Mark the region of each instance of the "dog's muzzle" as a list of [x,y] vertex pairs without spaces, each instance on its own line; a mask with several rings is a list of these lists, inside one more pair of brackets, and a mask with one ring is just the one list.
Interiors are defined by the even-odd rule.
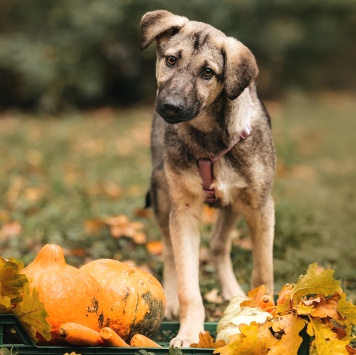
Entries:
[[162,99],[157,98],[156,106],[156,110],[163,119],[170,124],[174,124],[188,121],[194,118],[197,114],[197,110],[191,109],[187,109],[184,100],[175,95],[173,96],[167,96]]

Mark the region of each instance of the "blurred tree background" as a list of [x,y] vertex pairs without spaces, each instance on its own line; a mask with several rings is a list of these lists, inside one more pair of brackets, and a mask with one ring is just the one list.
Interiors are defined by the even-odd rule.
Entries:
[[237,38],[250,47],[257,58],[260,68],[259,89],[263,98],[282,98],[289,89],[314,90],[348,90],[356,87],[356,75],[352,75],[356,61],[356,2],[352,0],[228,0],[221,1],[201,0],[167,2],[162,0],[107,0],[103,1],[85,0],[58,0],[54,1],[40,0],[0,0],[0,107],[19,107],[28,109],[39,108],[46,111],[55,111],[73,107],[82,107],[108,105],[128,105],[153,98],[155,84],[154,71],[154,46],[144,53],[139,51],[139,22],[144,12],[156,9],[165,9],[192,19],[209,23],[228,34]]

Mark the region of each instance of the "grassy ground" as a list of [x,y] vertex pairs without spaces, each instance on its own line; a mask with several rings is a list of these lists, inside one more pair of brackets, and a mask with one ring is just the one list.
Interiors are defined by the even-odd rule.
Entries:
[[[151,217],[141,211],[150,176],[149,133],[151,118],[151,108],[139,108],[119,112],[104,108],[95,112],[66,114],[61,117],[38,117],[16,113],[3,113],[0,118],[0,256],[15,257],[29,263],[44,243],[55,243],[64,247],[69,264],[78,265],[92,259],[108,257],[129,260],[150,270],[160,279],[162,268],[158,232]],[[275,266],[276,289],[286,282],[294,282],[300,273],[305,273],[307,265],[315,261],[327,268],[335,268],[337,277],[342,279],[344,287],[353,295],[356,290],[356,220],[355,159],[356,103],[350,96],[325,95],[311,100],[297,94],[282,103],[267,102],[273,121],[273,130],[278,156],[278,166],[274,188],[276,207]],[[250,244],[247,230],[243,220],[240,225],[240,237],[234,240],[233,249],[236,274],[247,290],[251,266]],[[205,211],[201,260],[202,268],[201,281],[203,293],[219,286],[208,258],[205,247],[210,228],[211,211]],[[210,306],[214,317],[214,301]],[[115,219],[107,216],[122,216]],[[213,301],[219,300],[213,295]]]

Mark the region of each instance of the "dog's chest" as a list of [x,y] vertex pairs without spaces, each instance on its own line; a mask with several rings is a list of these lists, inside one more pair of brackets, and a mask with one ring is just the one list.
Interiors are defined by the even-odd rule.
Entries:
[[240,190],[245,188],[248,186],[243,176],[235,169],[227,164],[226,163],[224,157],[218,160],[220,161],[215,162],[213,168],[213,174],[214,178],[212,186],[215,189],[215,193],[218,199],[221,201],[222,205],[227,205],[233,203]]

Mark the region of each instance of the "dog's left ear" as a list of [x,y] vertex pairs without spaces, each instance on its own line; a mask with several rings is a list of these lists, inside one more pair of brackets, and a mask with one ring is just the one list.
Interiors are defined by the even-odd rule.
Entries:
[[185,17],[175,15],[165,10],[157,10],[155,11],[148,12],[141,18],[141,49],[147,48],[155,39],[162,38],[164,33],[174,29],[178,30],[182,28],[189,20]]
[[250,50],[244,45],[242,43],[231,37],[227,37],[223,45],[223,52],[225,56],[225,70],[224,74],[225,90],[227,97],[231,100],[236,99],[244,90],[247,87],[258,77],[258,67],[255,58]]

